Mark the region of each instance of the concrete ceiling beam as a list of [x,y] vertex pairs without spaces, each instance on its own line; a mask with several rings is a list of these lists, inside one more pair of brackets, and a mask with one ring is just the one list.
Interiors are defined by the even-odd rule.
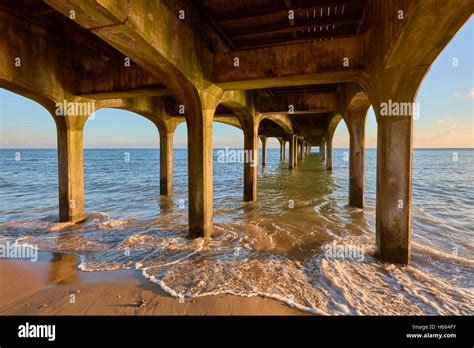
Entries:
[[336,92],[322,92],[320,93],[303,95],[291,96],[259,97],[257,100],[257,111],[266,114],[270,114],[275,113],[279,114],[284,113],[291,114],[324,113],[332,111],[337,108],[337,97]]
[[365,40],[364,34],[358,36],[311,43],[298,44],[289,46],[282,46],[216,54],[214,58],[214,67],[213,82],[224,89],[250,89],[286,86],[296,86],[329,83],[336,83],[356,80],[363,69]]

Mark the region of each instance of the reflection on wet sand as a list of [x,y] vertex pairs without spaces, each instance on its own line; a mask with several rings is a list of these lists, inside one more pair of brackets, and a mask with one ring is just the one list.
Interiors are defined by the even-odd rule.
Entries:
[[49,263],[48,272],[48,283],[51,285],[55,285],[70,284],[80,280],[79,272],[77,266],[79,258],[76,254],[53,253],[53,255]]

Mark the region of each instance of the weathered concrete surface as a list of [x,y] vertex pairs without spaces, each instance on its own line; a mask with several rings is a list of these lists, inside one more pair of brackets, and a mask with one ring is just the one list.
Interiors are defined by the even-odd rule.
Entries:
[[251,124],[244,128],[244,149],[246,156],[244,163],[244,201],[249,202],[257,200],[257,185],[258,163],[258,125],[254,124]]
[[278,138],[280,145],[280,161],[281,161],[285,160],[286,154],[286,140],[285,140],[282,138]]
[[411,219],[412,141],[413,122],[410,117],[399,119],[386,118],[378,123],[378,131],[377,170],[377,198],[376,221],[378,255],[382,260],[400,263],[409,263],[410,257]]
[[242,129],[241,123],[235,115],[215,115],[214,118],[214,122],[217,122],[233,126],[237,128]]
[[187,117],[188,129],[188,166],[189,206],[188,214],[189,220],[189,229],[190,235],[195,237],[199,236],[208,237],[212,236],[213,231],[212,224],[212,216],[213,206],[212,202],[213,192],[212,163],[212,123],[215,110],[213,107],[202,111],[201,115],[197,114],[192,114]]
[[72,87],[74,94],[79,96],[97,100],[140,97],[159,97],[172,95],[171,91],[161,85],[158,79],[141,68],[136,65],[132,65],[129,67],[125,67],[102,69],[94,69],[83,71],[79,71],[75,73],[75,82]]
[[[307,44],[292,45],[290,50],[284,46],[241,51],[236,53],[222,53],[214,56],[214,70],[213,81],[224,89],[246,89],[265,88],[277,86],[292,86],[352,81],[356,80],[362,70],[364,38],[362,35],[357,37],[345,38]],[[351,64],[347,67],[343,66],[342,61],[343,57],[349,57]],[[239,66],[235,66],[235,58],[239,58]]]
[[294,150],[293,159],[294,163],[293,164],[294,168],[296,168],[298,164],[298,136],[294,135],[293,138],[294,143],[293,152]]
[[84,176],[83,153],[83,129],[88,117],[89,116],[63,116],[56,118],[58,150],[58,170],[59,200],[59,218],[60,222],[79,222],[85,220],[86,217],[84,207]]
[[[66,1],[48,0],[48,4],[67,16],[72,9],[76,11],[78,23],[87,28],[108,43],[159,78],[166,82],[166,86],[186,107],[186,117],[188,125],[188,146],[189,225],[190,234],[194,236],[212,236],[212,119],[216,106],[208,102],[213,93],[205,92],[212,73],[212,65],[205,63],[212,60],[212,54],[204,47],[200,45],[197,36],[189,27],[181,25],[180,21],[165,5],[162,1],[138,2],[130,2],[122,0],[115,1],[89,2],[85,6],[83,2],[70,0]],[[154,19],[153,14],[159,14],[159,18]]]
[[289,168],[290,170],[295,168],[295,136],[291,136],[289,143]]
[[381,105],[390,99],[395,103],[412,103],[415,99],[415,95],[422,77],[419,69],[406,69],[402,72],[387,71],[374,82],[372,87],[366,91],[372,103],[377,119],[377,189],[376,212],[376,226],[377,254],[379,258],[385,261],[399,263],[410,263],[411,217],[412,150],[413,138],[413,119],[412,115],[397,116],[381,114]]
[[287,134],[289,136],[293,134],[294,134],[294,123],[289,115],[285,114],[265,114],[257,113],[256,119],[255,122],[259,123],[260,125],[262,120],[267,119],[272,121],[278,125],[281,129],[283,133]]
[[355,207],[360,208],[364,208],[364,180],[365,158],[365,120],[366,112],[362,112],[349,114],[349,117],[352,121],[349,129],[350,141],[349,166],[349,205]]
[[260,138],[262,145],[262,166],[266,166],[267,148],[267,137],[265,136],[260,136]]
[[[244,129],[245,149],[254,154],[244,166],[244,200],[256,200],[258,136],[274,136],[290,140],[290,169],[297,165],[298,155],[304,158],[306,142],[320,145],[321,155],[328,169],[332,169],[332,137],[342,114],[350,132],[350,205],[363,207],[364,135],[363,121],[368,106],[358,107],[369,99],[375,110],[378,126],[377,177],[377,254],[381,260],[408,263],[410,255],[411,205],[412,117],[381,115],[381,105],[389,100],[396,103],[413,103],[421,82],[433,61],[472,13],[474,3],[470,0],[458,0],[455,7],[451,2],[438,0],[410,1],[371,1],[364,5],[364,14],[353,36],[318,42],[253,49],[231,52],[214,31],[188,3],[184,3],[189,21],[181,22],[167,0],[145,1],[109,0],[88,1],[68,0],[45,0],[55,9],[67,16],[74,10],[76,23],[87,29],[77,37],[69,33],[71,40],[59,39],[42,27],[24,20],[29,14],[18,13],[18,19],[0,10],[0,27],[3,34],[0,43],[0,86],[35,100],[51,111],[55,102],[85,97],[107,103],[118,98],[134,100],[117,103],[146,117],[156,124],[160,132],[160,193],[172,195],[172,135],[177,125],[185,120],[188,126],[189,190],[189,215],[190,233],[194,236],[212,236],[212,121],[219,121]],[[82,131],[87,115],[75,118],[53,116],[57,124],[61,221],[81,221],[84,217]],[[268,91],[257,95],[257,88],[333,84],[330,90],[337,92],[294,95],[281,95]],[[113,56],[103,57],[102,52],[89,52],[82,38],[97,39],[91,32],[101,39]],[[166,97],[185,107],[185,114],[170,118],[158,97]],[[228,108],[236,117],[215,114],[219,103]],[[113,65],[124,57],[130,58],[135,65],[125,68]],[[354,97],[354,82],[362,86],[364,98]],[[12,65],[17,58],[21,58],[21,67]],[[237,40],[250,33],[237,33]],[[267,162],[264,150],[261,163]]]
[[[413,115],[398,116],[381,114],[382,105],[390,100],[394,103],[413,103],[422,80],[437,56],[472,13],[474,8],[474,3],[468,0],[460,1],[454,6],[448,1],[427,0],[418,2],[405,1],[400,4],[393,2],[375,2],[368,15],[368,22],[377,18],[369,33],[373,54],[365,56],[365,68],[367,72],[360,78],[360,83],[366,92],[374,108],[378,124],[376,233],[378,258],[385,261],[406,264],[410,262],[411,220],[412,145],[413,141]],[[390,13],[401,10],[404,15],[403,21]]]
[[160,132],[160,195],[168,196],[172,196],[173,192],[173,140],[174,132]]
[[263,114],[302,114],[309,113],[313,114],[330,112],[337,109],[337,97],[335,92],[325,92],[323,93],[317,93],[306,95],[279,97],[260,97],[257,101],[257,111]]
[[326,169],[328,170],[332,170],[333,161],[332,160],[333,152],[332,147],[333,137],[333,133],[329,133],[327,136],[327,140],[326,145],[327,145],[326,152]]
[[301,138],[299,138],[299,159],[302,160],[304,159],[304,143],[303,145],[304,140]]
[[319,146],[319,153],[324,163],[326,159],[326,144],[324,140],[322,141],[321,142]]
[[349,162],[349,205],[358,208],[363,208],[364,204],[364,182],[365,160],[365,122],[367,113],[370,106],[370,102],[366,94],[363,92],[358,84],[346,84],[341,94],[339,103],[341,107],[341,113],[348,129],[350,141]]

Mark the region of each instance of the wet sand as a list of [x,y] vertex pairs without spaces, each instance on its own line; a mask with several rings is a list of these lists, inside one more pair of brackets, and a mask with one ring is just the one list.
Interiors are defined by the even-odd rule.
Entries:
[[124,270],[97,272],[82,272],[77,269],[78,256],[68,254],[56,254],[41,252],[37,261],[14,259],[0,259],[0,315],[304,315],[308,314],[275,300],[259,297],[244,297],[229,295],[207,296],[195,298],[185,298],[184,303],[161,290],[159,286],[144,279],[138,270]]

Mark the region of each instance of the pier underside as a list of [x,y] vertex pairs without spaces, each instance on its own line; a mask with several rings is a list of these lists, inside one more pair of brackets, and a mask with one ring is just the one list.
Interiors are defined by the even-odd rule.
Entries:
[[[212,237],[213,231],[212,122],[221,122],[243,129],[245,150],[253,153],[253,161],[244,162],[244,201],[256,201],[258,165],[266,165],[266,141],[273,136],[281,143],[280,159],[288,162],[288,170],[297,170],[298,162],[310,154],[312,145],[319,147],[327,170],[332,170],[332,138],[339,122],[344,121],[350,134],[348,203],[353,207],[364,208],[364,128],[367,111],[373,106],[378,126],[376,232],[378,258],[383,261],[408,264],[410,260],[413,107],[403,112],[387,113],[387,105],[414,105],[418,88],[434,60],[473,12],[473,1],[458,0],[455,7],[446,0],[401,1],[349,0],[249,0],[235,1],[213,0],[198,1],[168,0],[133,1],[121,0],[28,0],[6,1],[0,2],[0,87],[33,99],[50,111],[58,129],[59,221],[80,222],[86,218],[84,204],[83,129],[92,109],[85,107],[72,108],[70,112],[58,112],[58,105],[92,105],[94,110],[109,107],[130,110],[152,121],[157,127],[160,139],[160,195],[171,196],[173,192],[173,135],[178,124],[186,122],[188,131],[189,233],[196,237]],[[263,144],[262,159],[258,159],[258,140]]]

